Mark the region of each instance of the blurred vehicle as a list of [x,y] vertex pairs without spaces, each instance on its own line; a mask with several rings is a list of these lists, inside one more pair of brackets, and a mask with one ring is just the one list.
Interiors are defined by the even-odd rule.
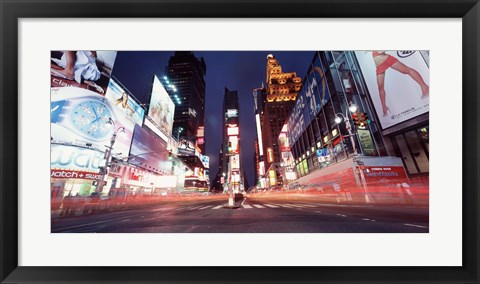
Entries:
[[197,192],[208,192],[209,190],[207,182],[205,179],[201,179],[197,177],[193,176],[188,176],[190,177],[185,177],[184,186],[184,191]]

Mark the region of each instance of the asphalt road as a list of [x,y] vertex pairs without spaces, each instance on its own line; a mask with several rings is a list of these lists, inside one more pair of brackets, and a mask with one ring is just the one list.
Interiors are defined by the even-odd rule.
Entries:
[[237,208],[224,208],[228,200],[208,199],[166,203],[145,206],[141,208],[112,212],[60,218],[52,218],[52,233],[181,233],[429,233],[428,207],[410,206],[387,206],[360,204],[355,205],[326,203],[307,199],[299,200],[284,198],[273,198],[251,195],[239,203]]

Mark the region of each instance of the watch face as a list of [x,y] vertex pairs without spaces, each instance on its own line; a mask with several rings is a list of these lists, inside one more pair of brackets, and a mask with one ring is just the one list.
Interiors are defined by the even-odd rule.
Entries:
[[111,114],[108,108],[103,102],[96,100],[86,100],[75,105],[72,109],[70,115],[70,120],[74,128],[82,134],[86,136],[91,139],[99,140],[103,139],[107,137],[111,130],[105,123],[111,115]]

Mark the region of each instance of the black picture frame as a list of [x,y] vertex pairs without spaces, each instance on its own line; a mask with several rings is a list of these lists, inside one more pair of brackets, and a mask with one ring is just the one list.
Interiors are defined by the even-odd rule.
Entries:
[[[479,283],[479,207],[480,201],[478,192],[479,160],[478,150],[479,140],[479,22],[480,6],[477,0],[418,0],[412,1],[390,0],[325,0],[276,1],[262,0],[257,1],[179,0],[146,0],[139,2],[132,0],[115,1],[63,0],[16,1],[12,0],[0,0],[1,24],[1,47],[0,146],[1,215],[0,270],[1,283],[156,283],[360,283]],[[463,102],[462,122],[463,126],[462,176],[463,210],[462,226],[463,232],[462,247],[463,263],[460,267],[240,267],[18,267],[18,141],[18,47],[18,19],[23,18],[119,18],[123,17],[143,18],[166,17],[259,17],[316,18],[321,17],[336,18],[462,18],[463,70],[462,90]]]

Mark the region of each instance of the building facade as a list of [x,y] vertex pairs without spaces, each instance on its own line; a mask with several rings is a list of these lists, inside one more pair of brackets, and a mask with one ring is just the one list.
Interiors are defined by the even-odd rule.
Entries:
[[[298,178],[297,183],[314,184],[320,187],[331,186],[335,189],[377,183],[387,184],[410,179],[419,173],[428,174],[428,100],[422,100],[418,88],[406,107],[394,103],[398,98],[411,96],[402,86],[391,86],[387,89],[389,109],[394,110],[392,114],[383,112],[377,84],[377,74],[371,52],[337,51],[316,52],[310,65],[290,116],[287,121],[287,138],[294,161],[295,171]],[[416,84],[407,76],[398,72],[400,76],[394,79],[403,84]],[[418,51],[416,64],[425,65],[425,60]],[[389,77],[397,71],[387,70]],[[428,68],[423,68],[422,75],[428,72]],[[418,109],[417,114],[410,115],[414,109]],[[414,66],[413,61],[404,63]],[[399,55],[399,60],[405,60]]]
[[[302,82],[301,78],[297,76],[296,72],[283,72],[281,65],[274,55],[270,54],[267,56],[266,73],[266,85],[263,93],[260,89],[256,91],[255,105],[260,109],[256,112],[259,116],[261,130],[257,129],[262,135],[261,140],[258,136],[260,148],[259,166],[261,175],[273,176],[271,174],[267,174],[269,166],[280,163],[281,159],[281,155],[280,146],[277,138],[281,131],[285,121],[288,117],[294,105],[298,93],[302,86]],[[276,183],[268,186],[282,185],[283,181],[281,177],[276,174],[276,179],[269,179],[270,182]]]
[[242,169],[240,151],[240,134],[239,129],[240,129],[238,91],[231,91],[225,87],[223,109],[223,128],[221,158],[221,172],[217,174],[224,177],[224,181],[223,186],[224,190],[232,190],[235,192],[239,192],[243,187]]
[[[174,56],[170,57],[166,71],[167,75],[164,82],[167,86],[171,84],[176,88],[170,92],[172,99],[175,103],[175,109],[173,129],[173,136],[190,140],[197,143],[197,135],[199,131],[204,125],[205,95],[205,86],[206,65],[203,57],[199,59],[190,51],[176,51]],[[203,138],[198,145],[203,155],[205,152],[205,140]]]

